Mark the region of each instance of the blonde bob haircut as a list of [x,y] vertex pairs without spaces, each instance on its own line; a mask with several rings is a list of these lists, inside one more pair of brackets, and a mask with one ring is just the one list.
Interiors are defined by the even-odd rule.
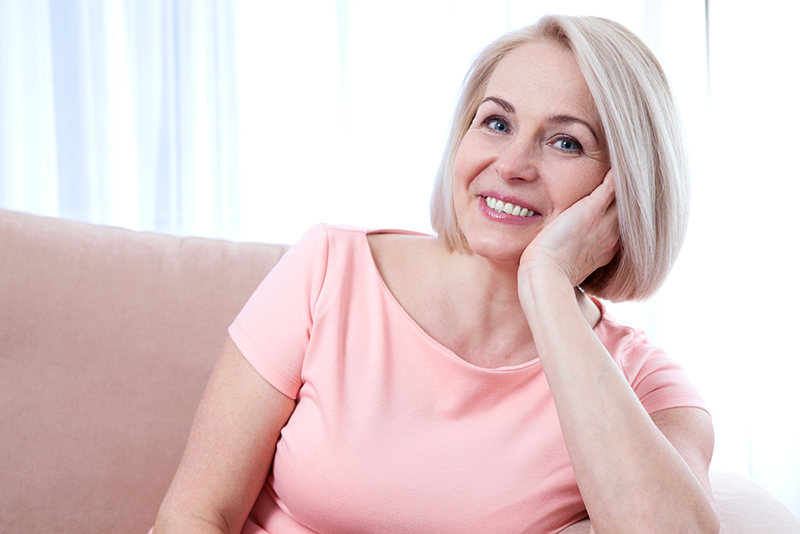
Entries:
[[598,113],[611,167],[614,173],[621,237],[621,250],[609,264],[597,270],[580,284],[585,293],[614,302],[645,299],[656,292],[667,276],[683,243],[688,219],[688,174],[682,126],[665,75],[653,54],[641,40],[626,28],[612,21],[594,17],[549,16],[542,17],[535,25],[508,33],[489,45],[475,59],[464,81],[447,144],[435,182],[431,203],[431,219],[433,228],[451,250],[469,252],[469,247],[456,219],[453,191],[453,166],[460,143],[473,121],[493,71],[501,59],[512,50],[530,42],[554,42],[572,51],[593,97]]

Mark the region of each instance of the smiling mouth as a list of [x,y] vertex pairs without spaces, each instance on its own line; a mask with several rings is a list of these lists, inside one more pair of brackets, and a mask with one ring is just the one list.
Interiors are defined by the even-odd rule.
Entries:
[[508,214],[513,216],[526,217],[532,217],[536,212],[511,203],[501,201],[492,197],[484,197],[486,204],[496,212]]

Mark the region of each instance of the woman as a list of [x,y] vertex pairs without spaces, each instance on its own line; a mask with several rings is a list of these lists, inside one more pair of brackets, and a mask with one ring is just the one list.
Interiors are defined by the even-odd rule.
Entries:
[[201,403],[183,460],[160,511],[154,532],[460,532],[704,532],[719,532],[707,471],[714,443],[710,417],[681,370],[638,331],[616,324],[593,296],[617,301],[649,297],[660,286],[678,252],[685,228],[685,174],[680,131],[666,81],[654,57],[638,39],[616,23],[594,18],[546,17],[534,26],[503,36],[476,59],[465,85],[432,199],[432,221],[438,236],[317,226],[292,248],[262,284],[230,329],[230,336]]

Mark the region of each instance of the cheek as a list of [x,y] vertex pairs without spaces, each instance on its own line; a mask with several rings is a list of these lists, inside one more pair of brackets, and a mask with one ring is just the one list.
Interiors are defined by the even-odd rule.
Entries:
[[565,209],[581,199],[587,196],[602,183],[603,179],[609,168],[606,163],[597,162],[585,163],[578,161],[564,163],[551,171],[550,190],[554,206],[561,210]]
[[462,140],[455,158],[453,168],[453,179],[455,184],[462,186],[466,179],[465,177],[469,174],[470,162],[468,156],[469,152],[468,148]]
[[453,169],[455,184],[468,185],[486,166],[486,157],[482,155],[479,144],[477,143],[474,135],[471,135],[472,132],[467,132],[460,144],[455,159]]

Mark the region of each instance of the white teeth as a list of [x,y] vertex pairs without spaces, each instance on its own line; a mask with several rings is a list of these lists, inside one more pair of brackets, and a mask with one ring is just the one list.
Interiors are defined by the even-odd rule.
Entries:
[[535,212],[527,208],[523,208],[520,206],[509,203],[505,203],[492,197],[485,197],[486,204],[495,211],[502,213],[510,214],[515,216],[528,217],[533,216]]

